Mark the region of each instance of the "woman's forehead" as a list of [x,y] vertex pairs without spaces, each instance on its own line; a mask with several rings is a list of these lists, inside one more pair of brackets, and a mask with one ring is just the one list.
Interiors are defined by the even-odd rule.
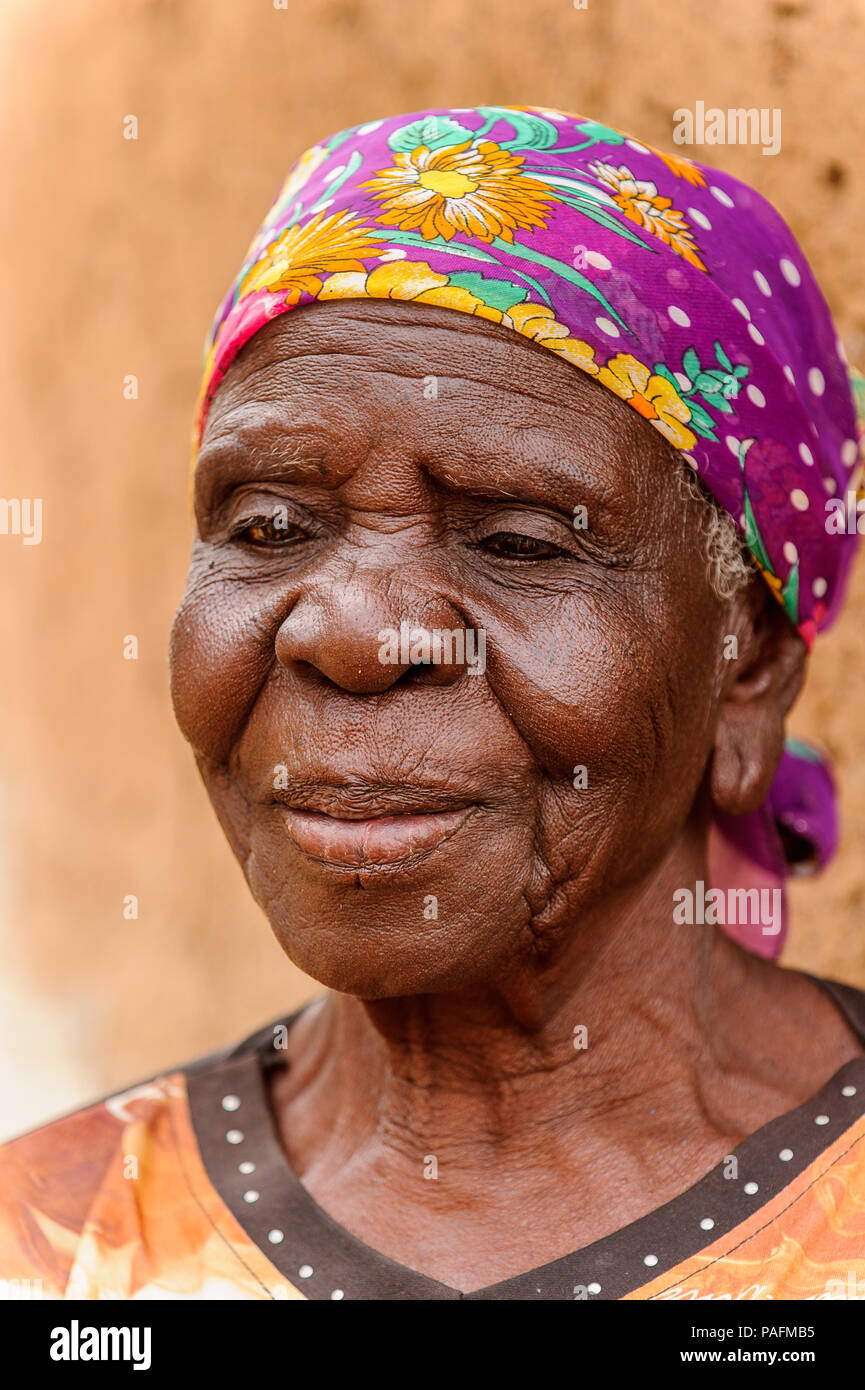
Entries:
[[[673,475],[673,462],[650,426],[575,368],[499,326],[429,305],[334,303],[280,317],[254,337],[228,371],[214,399],[196,471],[198,494],[211,505],[233,487],[259,481],[333,490],[351,485],[360,475],[382,502],[396,462],[420,469],[449,493],[508,498],[568,512],[578,503],[586,507],[594,524],[632,508],[652,475],[658,496],[668,496],[663,477]],[[388,465],[384,472],[370,470],[369,463]]]

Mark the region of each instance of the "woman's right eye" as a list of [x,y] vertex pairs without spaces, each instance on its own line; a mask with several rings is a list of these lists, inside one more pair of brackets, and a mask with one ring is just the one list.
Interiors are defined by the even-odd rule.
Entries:
[[281,548],[295,543],[306,538],[305,533],[296,525],[279,516],[261,516],[246,518],[231,526],[230,535],[231,540],[239,540],[254,547],[268,549]]

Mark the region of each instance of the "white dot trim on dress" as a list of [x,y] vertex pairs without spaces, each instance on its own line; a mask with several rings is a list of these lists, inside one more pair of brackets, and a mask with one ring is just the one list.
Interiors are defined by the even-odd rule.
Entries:
[[620,334],[618,327],[610,320],[604,317],[597,317],[595,321],[597,327],[609,337],[618,338]]
[[811,466],[814,464],[814,457],[812,452],[808,445],[803,442],[801,442],[798,447],[800,457],[805,464]]
[[280,1244],[284,1239],[284,1231],[274,1228],[268,1232],[268,1241],[272,1244]]
[[669,305],[667,311],[668,315],[673,322],[683,327],[690,327],[691,321],[687,313],[682,309],[675,305]]
[[821,1114],[815,1117],[815,1124],[822,1126],[830,1123],[830,1116],[823,1114]]
[[712,230],[712,225],[708,217],[699,209],[688,207],[687,214],[690,220],[705,230]]
[[303,1279],[308,1279],[313,1275],[314,1271],[312,1266],[308,1264],[304,1264],[299,1267],[298,1272],[299,1277]]
[[719,187],[710,184],[710,192],[716,198],[718,202],[727,207],[731,207],[735,206],[734,202],[727,192]]
[[238,1144],[242,1142],[245,1136],[241,1130],[237,1129],[232,1129],[227,1132],[225,1137],[227,1141],[232,1144]]
[[260,1195],[258,1191],[253,1189],[250,1189],[243,1193],[243,1200],[248,1203],[253,1203],[259,1200]]
[[748,1195],[755,1195],[759,1190],[759,1186],[756,1182],[750,1181],[744,1185],[744,1192]]
[[714,1228],[715,1223],[712,1218],[703,1218],[700,1222],[700,1226],[702,1230],[708,1231]]
[[587,1285],[587,1291],[589,1294],[596,1295],[600,1293],[603,1287],[596,1280]]
[[841,1094],[846,1097],[851,1097],[857,1095],[857,1088],[852,1085],[847,1085],[842,1088]]
[[797,267],[790,259],[785,257],[780,260],[779,264],[782,274],[787,282],[794,287],[798,287],[801,283],[801,276]]
[[658,1256],[654,1254],[645,1255],[643,1263],[647,1266],[652,1267],[658,1264]]
[[240,1107],[241,1101],[236,1095],[231,1094],[223,1097],[221,1103],[223,1110],[231,1112],[235,1111]]
[[248,1175],[255,1171],[255,1163],[248,1161],[243,1161],[238,1166],[238,1170],[241,1174]]
[[765,345],[765,338],[753,322],[749,322],[747,330],[753,341],[759,346]]
[[783,1162],[790,1162],[794,1156],[793,1150],[789,1148],[783,1148],[778,1155],[779,1159]]
[[344,1299],[344,1291],[340,1289],[336,1289],[331,1292],[330,1299],[337,1301]]

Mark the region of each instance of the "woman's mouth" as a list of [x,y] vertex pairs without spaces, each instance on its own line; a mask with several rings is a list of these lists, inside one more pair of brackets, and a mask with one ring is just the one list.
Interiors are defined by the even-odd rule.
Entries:
[[295,843],[304,853],[329,864],[355,868],[379,865],[393,865],[439,846],[459,829],[475,807],[468,805],[454,809],[429,812],[385,814],[362,818],[337,816],[305,808],[283,806],[282,811],[288,832]]

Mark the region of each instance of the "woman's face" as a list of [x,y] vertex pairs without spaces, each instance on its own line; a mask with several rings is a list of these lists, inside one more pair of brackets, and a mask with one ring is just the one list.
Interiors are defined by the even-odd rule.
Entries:
[[[724,611],[709,587],[695,513],[681,502],[675,466],[650,425],[575,368],[503,327],[445,309],[378,301],[324,303],[285,314],[255,336],[226,374],[211,408],[195,477],[198,536],[172,638],[173,696],[179,725],[194,749],[212,801],[253,891],[290,959],[328,987],[370,998],[452,990],[548,966],[596,909],[624,899],[687,830],[711,750],[719,696]],[[456,635],[450,659],[412,665],[413,629]],[[408,648],[386,642],[401,626]],[[460,661],[459,634],[474,634]]]

